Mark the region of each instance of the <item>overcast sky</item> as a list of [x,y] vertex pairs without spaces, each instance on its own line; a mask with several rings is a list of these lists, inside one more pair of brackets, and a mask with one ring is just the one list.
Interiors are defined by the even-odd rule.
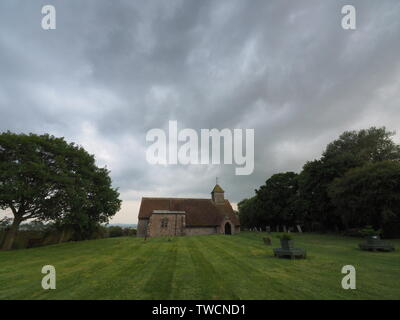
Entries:
[[[140,198],[146,196],[208,197],[217,175],[228,199],[235,203],[250,195],[274,173],[285,171],[299,172],[306,161],[320,157],[326,145],[344,131],[382,125],[400,132],[400,1],[396,0],[329,0],[273,0],[191,0],[127,1],[73,0],[52,1],[0,0],[0,131],[49,133],[80,144],[96,157],[97,164],[110,168],[114,186],[119,188],[123,202],[122,210],[113,218],[112,223],[136,223]],[[180,129],[255,128],[255,170],[251,176],[235,176],[235,165],[154,166],[146,162],[146,133],[152,128],[165,128],[170,120],[177,120]],[[344,4],[353,4],[357,11],[357,30],[343,30],[341,9]],[[41,8],[47,4],[55,5],[57,21],[56,30],[41,29]]]

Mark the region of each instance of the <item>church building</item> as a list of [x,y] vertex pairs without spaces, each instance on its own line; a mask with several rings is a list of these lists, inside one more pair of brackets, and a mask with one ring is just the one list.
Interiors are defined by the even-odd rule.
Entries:
[[224,191],[217,183],[211,193],[211,199],[177,198],[152,198],[142,197],[138,219],[137,237],[173,236],[196,235],[219,234],[232,234],[240,232],[240,224],[239,219],[233,210],[229,201],[224,196]]

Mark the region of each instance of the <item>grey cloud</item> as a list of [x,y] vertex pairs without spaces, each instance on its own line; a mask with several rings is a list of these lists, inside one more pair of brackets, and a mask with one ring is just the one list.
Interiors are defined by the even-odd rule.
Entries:
[[[400,3],[396,0],[356,0],[351,3],[357,8],[357,31],[346,31],[341,28],[341,8],[347,1],[288,0],[260,1],[231,0],[117,1],[52,1],[57,10],[57,31],[43,31],[40,27],[40,9],[47,1],[5,0],[0,5],[0,129],[21,132],[50,132],[81,144],[94,153],[100,164],[111,168],[114,183],[129,201],[138,201],[141,194],[188,196],[195,195],[207,196],[217,174],[231,201],[236,202],[249,195],[273,173],[288,170],[299,171],[306,161],[319,157],[326,144],[345,130],[375,125],[397,130],[400,117],[398,109],[400,64]],[[177,166],[153,167],[145,161],[146,133],[149,129],[167,126],[168,120],[178,120],[179,127],[202,128],[255,128],[255,172],[250,176],[234,176],[234,166],[194,167]],[[123,212],[127,216],[136,219],[136,212]]]

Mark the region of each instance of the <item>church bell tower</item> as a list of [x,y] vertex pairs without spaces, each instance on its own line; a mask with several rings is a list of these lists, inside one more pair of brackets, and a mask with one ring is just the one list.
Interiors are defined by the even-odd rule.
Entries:
[[215,204],[223,204],[225,203],[224,194],[224,190],[220,187],[218,183],[217,183],[213,189],[211,193],[212,199]]

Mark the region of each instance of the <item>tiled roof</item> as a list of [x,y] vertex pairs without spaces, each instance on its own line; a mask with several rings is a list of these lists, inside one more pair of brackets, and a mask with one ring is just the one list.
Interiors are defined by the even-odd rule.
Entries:
[[225,200],[223,204],[216,204],[210,199],[171,198],[149,198],[143,197],[141,203],[139,214],[139,219],[148,219],[154,210],[182,211],[186,211],[186,226],[190,227],[211,226],[216,226],[221,224],[225,217],[228,217],[234,225],[239,226],[240,224],[239,220],[235,214],[228,200]]
[[221,193],[225,191],[223,190],[217,183],[212,191],[213,192],[221,192]]

